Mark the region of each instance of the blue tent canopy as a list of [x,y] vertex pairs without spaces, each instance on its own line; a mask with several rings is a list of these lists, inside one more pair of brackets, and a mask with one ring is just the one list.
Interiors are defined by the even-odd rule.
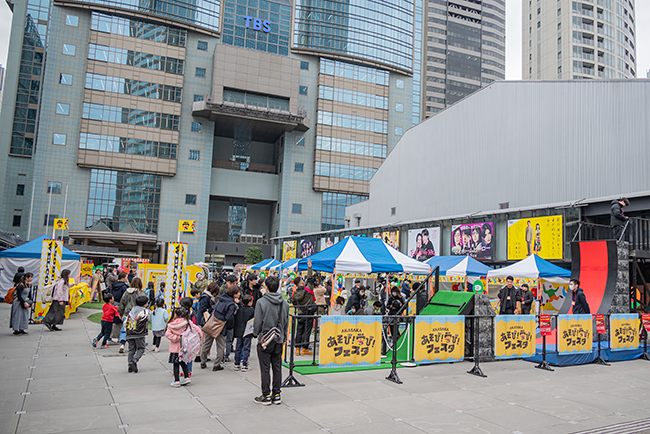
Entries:
[[272,266],[268,268],[271,270],[292,270],[296,268],[297,264],[300,260],[300,258],[293,258],[295,259],[290,259],[278,265]]
[[266,259],[262,261],[252,266],[251,265],[251,269],[256,270],[269,270],[270,268],[281,264],[282,263],[277,260],[273,259]]
[[[7,258],[26,258],[33,259],[40,258],[42,249],[43,239],[47,238],[46,234],[42,236],[19,246],[0,252],[0,257]],[[82,259],[80,255],[71,251],[64,246],[62,250],[62,260],[78,260]]]
[[433,269],[438,266],[440,267],[440,275],[473,276],[486,276],[488,272],[493,269],[475,259],[469,256],[435,256],[425,262]]
[[506,277],[511,274],[513,277],[528,278],[547,278],[552,277],[571,278],[571,273],[570,271],[555,265],[534,254],[522,260],[504,268],[493,270],[488,273],[488,278],[497,277]]

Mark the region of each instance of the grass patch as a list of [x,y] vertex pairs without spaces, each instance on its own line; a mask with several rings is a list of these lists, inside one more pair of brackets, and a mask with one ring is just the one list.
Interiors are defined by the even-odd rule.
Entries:
[[103,306],[104,303],[100,302],[87,302],[83,304],[80,307],[84,308],[95,309],[101,310]]
[[101,323],[101,321],[102,313],[95,313],[90,315],[86,318],[89,320],[96,323]]

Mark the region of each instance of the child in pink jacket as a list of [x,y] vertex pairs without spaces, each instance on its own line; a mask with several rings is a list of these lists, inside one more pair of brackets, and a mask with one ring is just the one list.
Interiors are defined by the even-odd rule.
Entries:
[[[189,320],[190,314],[190,310],[182,306],[175,309],[166,330],[165,335],[170,342],[169,353],[169,363],[173,363],[173,368],[174,380],[171,384],[172,387],[180,387],[191,383],[188,373],[188,368],[187,364],[179,359],[180,345],[180,339],[182,334],[186,331],[188,327],[192,327],[202,338],[202,330]],[[184,376],[184,380],[180,382],[180,369],[182,368]]]

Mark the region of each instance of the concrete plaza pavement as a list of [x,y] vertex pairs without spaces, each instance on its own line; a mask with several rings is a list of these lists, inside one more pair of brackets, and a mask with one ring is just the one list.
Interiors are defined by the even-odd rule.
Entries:
[[160,353],[146,352],[139,364],[139,374],[128,374],[125,355],[118,355],[118,346],[97,350],[89,344],[101,327],[86,318],[96,310],[82,309],[66,321],[61,332],[49,332],[40,325],[31,325],[28,336],[14,336],[8,327],[10,306],[2,303],[0,312],[0,433],[134,433],[336,433],[465,433],[602,433],[645,432],[650,429],[650,362],[639,360],[615,363],[610,366],[589,365],[559,368],[552,372],[535,369],[532,363],[517,360],[481,364],[487,379],[466,374],[472,365],[468,362],[400,368],[401,386],[385,380],[387,370],[296,376],[306,386],[282,390],[283,405],[266,407],[253,403],[253,397],[259,395],[259,370],[255,353],[251,357],[252,370],[245,373],[234,371],[229,363],[224,371],[202,370],[195,364],[191,385],[176,390],[168,385],[172,380],[165,339]]

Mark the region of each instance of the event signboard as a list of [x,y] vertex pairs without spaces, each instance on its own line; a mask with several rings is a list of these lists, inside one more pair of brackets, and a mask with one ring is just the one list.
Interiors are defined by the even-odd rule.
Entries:
[[638,314],[634,313],[635,314],[611,314],[610,320],[611,328],[611,332],[610,336],[611,342],[611,350],[618,350],[635,349],[639,347],[639,321]]
[[606,334],[606,329],[605,318],[604,314],[595,314],[594,316],[594,320],[596,328],[596,333],[599,334]]
[[593,344],[593,338],[592,334],[593,326],[592,316],[590,314],[578,315],[574,314],[572,315],[558,315],[558,350],[560,354],[568,354],[591,353]]
[[81,265],[80,281],[85,282],[90,282],[92,278],[93,272],[93,262],[85,259]]
[[465,343],[465,316],[453,315],[455,316],[416,316],[415,321],[415,344],[414,353],[415,361],[419,363],[428,363],[451,362],[461,361],[464,359]]
[[428,228],[408,230],[408,256],[422,262],[426,261],[432,257],[440,254],[440,241],[441,227],[432,227]]
[[322,251],[332,246],[338,242],[339,241],[339,237],[333,237],[329,236],[331,237],[324,237],[320,239],[320,251]]
[[300,241],[300,258],[305,258],[312,255],[317,252],[316,251],[315,246],[316,240],[314,239],[304,239]]
[[650,332],[650,313],[644,313],[640,315],[642,316],[642,322],[646,332]]
[[49,308],[49,304],[42,301],[44,291],[44,287],[54,284],[56,280],[60,275],[61,270],[62,254],[63,247],[61,241],[52,239],[44,238],[41,247],[41,256],[39,270],[39,279],[38,292],[36,298],[34,310],[34,319],[37,323],[41,321]]
[[539,325],[541,336],[551,336],[552,334],[551,317],[550,315],[540,315],[539,318]]
[[282,261],[286,261],[290,259],[295,259],[296,257],[296,253],[297,241],[284,241],[282,247]]
[[563,259],[563,219],[562,215],[552,216],[520,219],[508,221],[507,240],[507,256],[508,260],[518,260],[523,259],[532,254],[535,254],[544,259]]
[[381,358],[382,316],[321,316],[321,334],[319,350],[319,364],[321,368],[329,368],[371,366],[379,365]]
[[495,355],[496,359],[504,359],[534,356],[536,349],[535,345],[536,329],[536,322],[535,315],[500,315],[496,316]]
[[476,223],[457,225],[452,225],[451,252],[452,255],[468,255],[474,258],[483,259],[493,259],[493,254],[494,226],[493,222],[483,222],[481,223]]
[[185,271],[187,258],[186,245],[185,243],[170,242],[168,248],[166,277],[165,294],[165,303],[169,312],[174,307],[179,296],[184,296]]

